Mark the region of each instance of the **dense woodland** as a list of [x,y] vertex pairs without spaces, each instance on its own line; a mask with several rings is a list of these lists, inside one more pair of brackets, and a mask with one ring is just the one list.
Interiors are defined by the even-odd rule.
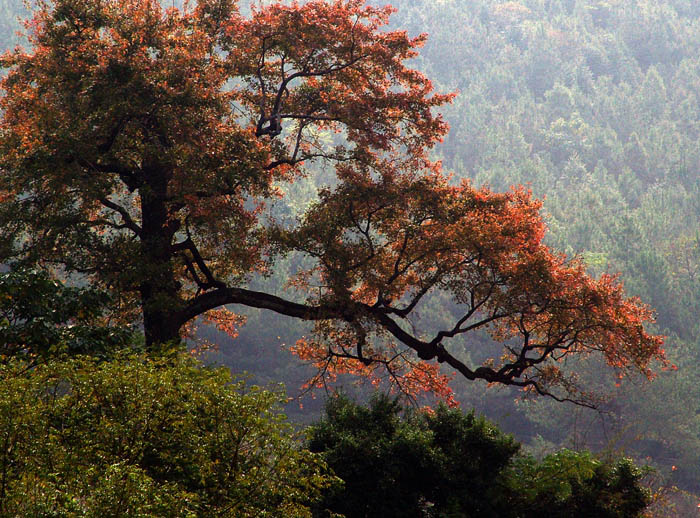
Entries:
[[[610,452],[624,452],[657,467],[669,483],[697,492],[700,475],[699,391],[693,375],[700,348],[700,328],[696,317],[700,312],[700,136],[696,84],[699,78],[700,10],[690,2],[445,2],[394,2],[393,27],[430,35],[415,64],[427,73],[439,91],[460,91],[454,102],[442,109],[452,129],[434,153],[456,177],[467,177],[500,191],[524,183],[545,201],[543,209],[548,223],[547,243],[568,254],[581,254],[592,273],[620,272],[627,291],[650,303],[656,309],[658,330],[667,336],[666,353],[677,369],[662,370],[651,385],[638,380],[602,377],[597,365],[590,366],[586,379],[610,395],[605,414],[542,401],[514,403],[514,392],[467,382],[459,384],[459,398],[466,408],[476,408],[540,452],[551,452],[561,445]],[[261,335],[274,343],[292,343],[305,328],[271,324],[262,316],[249,322],[235,345],[220,348],[219,360],[260,373],[261,379],[285,379],[290,387],[300,383],[299,369],[275,353],[264,359],[250,353]],[[295,186],[292,210],[314,192],[311,185],[305,190]],[[436,302],[429,318],[441,319],[443,306]]]
[[[164,456],[135,468],[112,463],[114,472],[99,479],[94,509],[110,509],[120,475],[132,479],[132,504],[160,517],[168,505],[175,517],[179,491],[193,495],[191,512],[218,501],[250,502],[238,515],[259,515],[261,508],[272,509],[271,515],[302,516],[309,509],[321,517],[325,508],[352,516],[361,504],[342,508],[355,494],[367,494],[369,475],[381,477],[372,487],[386,487],[408,467],[391,465],[388,459],[404,456],[450,488],[459,470],[493,492],[444,496],[428,488],[376,504],[387,505],[386,516],[462,516],[479,509],[477,516],[506,516],[498,504],[521,510],[516,516],[543,516],[541,505],[570,517],[572,508],[582,516],[635,516],[647,502],[636,486],[643,474],[622,456],[656,470],[644,480],[668,502],[657,514],[687,516],[698,502],[691,496],[700,492],[700,392],[693,373],[700,358],[700,161],[700,8],[690,1],[523,0],[519,1],[463,0],[428,2],[395,0],[389,28],[429,37],[410,65],[426,74],[438,94],[458,93],[451,102],[438,107],[451,129],[429,153],[456,182],[464,178],[498,192],[523,184],[544,201],[541,210],[548,229],[544,241],[554,249],[581,258],[592,277],[619,272],[627,294],[639,297],[657,312],[649,331],[664,335],[667,363],[655,362],[653,382],[634,372],[622,376],[595,355],[569,360],[579,382],[598,397],[595,409],[542,397],[524,397],[520,389],[467,380],[444,367],[461,408],[485,415],[521,443],[521,447],[480,419],[441,407],[436,414],[401,413],[393,401],[375,397],[366,410],[343,398],[331,400],[323,413],[324,388],[284,407],[294,422],[315,424],[305,446],[320,454],[346,485],[341,485],[320,465],[310,464],[301,475],[293,455],[279,474],[283,495],[275,488],[244,486],[237,494],[207,494],[189,470],[197,461],[156,446],[144,446]],[[312,325],[261,310],[234,310],[249,317],[234,338],[202,323],[190,339],[192,347],[216,346],[204,358],[238,373],[251,372],[256,383],[284,382],[291,397],[316,371],[288,351],[300,337],[312,333]],[[80,325],[98,314],[107,294],[85,291],[54,292],[56,285],[40,275],[20,273],[3,279],[0,301],[27,299],[24,315],[50,315],[50,325],[30,330],[44,356],[61,346],[110,358],[111,350],[140,340],[129,333]],[[286,195],[271,205],[273,217],[294,219],[318,200],[317,188],[335,184],[333,173],[312,162],[309,175],[279,185]],[[1,396],[19,409],[30,407],[23,395],[47,389],[40,382],[62,375],[85,384],[83,377],[120,376],[87,360],[70,360],[48,369],[34,387],[14,385]],[[304,266],[304,259],[291,253],[277,261],[272,272],[251,279],[252,288],[282,295],[289,278]],[[422,304],[418,320],[429,329],[448,328],[460,309],[447,295],[437,292]],[[26,13],[20,2],[2,0],[0,7],[0,45],[7,49],[22,41],[15,18]],[[100,450],[76,452],[79,444],[69,438],[32,453],[38,459],[61,459],[66,473],[72,473],[71,455],[106,459]],[[484,329],[455,344],[461,356],[478,365],[493,352],[493,338]],[[197,374],[189,362],[175,366],[209,389],[207,396],[224,407],[238,404],[224,395],[225,374]],[[468,467],[449,465],[460,445],[434,440],[441,432],[453,438],[469,433],[484,459]],[[95,435],[86,448],[107,440],[114,441],[113,455],[122,448],[111,429],[96,430],[79,419],[82,407],[76,406],[76,426]],[[168,461],[182,466],[179,480],[157,492],[149,485]],[[280,395],[254,393],[260,412],[273,421]],[[586,509],[580,506],[599,497],[606,490],[610,501],[627,498],[614,515],[610,509]],[[366,460],[351,447],[376,442],[393,454]],[[123,417],[135,413],[139,395],[114,408],[116,427],[129,427]],[[61,415],[54,407],[26,411],[28,426],[51,428],[39,416]],[[259,430],[286,452],[289,430],[268,425]],[[341,375],[336,385],[366,402],[373,387],[356,388],[349,376]],[[67,475],[56,487],[70,487],[78,503],[85,500],[86,482]],[[130,358],[136,372],[124,372],[123,377],[155,375],[149,360]],[[169,444],[187,444],[185,434],[196,436],[197,424],[187,422]],[[43,462],[35,460],[23,487],[42,477]],[[229,440],[222,431],[202,447],[220,452],[220,442]],[[23,358],[3,367],[9,372],[26,369]],[[355,461],[359,481],[341,472]],[[549,487],[537,484],[554,472],[559,482]],[[212,479],[222,476],[214,466],[205,468]],[[430,397],[417,399],[419,405],[435,403]],[[4,329],[7,344],[17,339]],[[268,467],[263,457],[250,460]],[[176,390],[189,391],[189,380]],[[24,316],[14,308],[17,324]]]
[[[687,488],[698,489],[698,396],[693,374],[700,349],[700,330],[696,316],[700,313],[700,166],[697,102],[699,8],[692,2],[525,1],[521,2],[471,2],[468,6],[455,2],[397,4],[395,23],[433,35],[421,56],[421,65],[444,89],[457,88],[461,93],[446,113],[452,129],[439,153],[449,169],[499,190],[514,184],[529,184],[536,196],[544,197],[549,230],[548,243],[569,254],[582,254],[592,272],[619,271],[629,293],[641,296],[657,310],[657,328],[668,336],[666,350],[677,371],[662,372],[650,386],[623,379],[611,400],[612,420],[553,406],[501,409],[500,416],[509,422],[516,415],[525,419],[508,425],[512,432],[522,431],[555,443],[586,445],[599,449],[621,449],[642,459],[648,456],[673,482]],[[490,414],[503,398],[487,394],[484,407],[464,389],[467,402]],[[592,371],[592,383],[601,379]]]

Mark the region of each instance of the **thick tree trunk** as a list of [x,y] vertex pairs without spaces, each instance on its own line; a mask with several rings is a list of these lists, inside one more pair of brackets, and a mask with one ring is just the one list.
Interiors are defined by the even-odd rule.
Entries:
[[147,347],[151,348],[158,344],[166,343],[179,342],[181,338],[179,333],[181,325],[177,319],[173,318],[173,311],[162,310],[155,308],[149,308],[149,302],[145,302],[143,313],[145,338]]
[[160,343],[180,341],[179,331],[182,324],[177,315],[182,305],[179,294],[180,284],[175,280],[172,245],[173,236],[179,227],[178,221],[169,219],[166,201],[168,172],[155,168],[148,171],[148,182],[141,190],[142,233],[141,242],[142,278],[138,281],[143,311],[144,332],[147,346],[151,347]]

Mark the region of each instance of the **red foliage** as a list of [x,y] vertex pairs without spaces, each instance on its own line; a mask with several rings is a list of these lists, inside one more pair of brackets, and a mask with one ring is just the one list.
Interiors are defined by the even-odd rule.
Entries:
[[[568,356],[599,352],[618,370],[636,369],[650,376],[649,363],[652,357],[663,361],[662,338],[645,332],[643,324],[652,319],[652,312],[637,299],[624,297],[621,284],[607,274],[596,280],[586,275],[583,263],[552,253],[542,242],[546,227],[539,213],[542,204],[521,188],[502,195],[468,185],[452,186],[438,173],[420,176],[409,173],[378,176],[346,170],[342,186],[321,193],[321,201],[310,209],[305,220],[293,231],[279,231],[280,240],[289,247],[319,258],[313,272],[300,272],[297,285],[314,286],[315,304],[353,308],[344,327],[319,323],[315,331],[320,339],[296,348],[297,353],[324,369],[331,357],[345,359],[328,365],[348,371],[348,357],[396,367],[399,374],[408,371],[398,360],[397,342],[410,346],[422,358],[444,361],[470,379],[480,378],[556,395],[555,388],[565,389],[557,398],[582,400],[586,395],[562,369]],[[447,311],[454,322],[431,336],[414,329],[410,334],[395,321],[410,322],[411,315],[434,293],[446,293],[453,302]],[[488,330],[494,340],[503,344],[503,354],[473,369],[445,349],[451,342],[457,350],[466,345],[458,338],[479,329]],[[367,370],[355,363],[359,372]]]

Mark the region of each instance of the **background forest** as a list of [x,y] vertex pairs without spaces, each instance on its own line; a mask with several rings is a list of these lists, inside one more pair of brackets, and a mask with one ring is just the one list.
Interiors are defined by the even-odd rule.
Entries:
[[[430,77],[438,92],[460,92],[453,103],[442,110],[452,130],[435,153],[455,178],[471,178],[475,184],[503,191],[516,184],[528,184],[537,197],[545,198],[544,209],[549,228],[548,244],[570,255],[581,254],[593,274],[619,271],[629,294],[639,296],[657,310],[657,331],[667,335],[666,353],[672,365],[649,384],[637,379],[616,379],[598,364],[582,362],[580,375],[593,389],[608,394],[599,412],[545,400],[516,402],[517,392],[456,379],[454,387],[462,405],[490,418],[540,456],[564,447],[585,448],[613,455],[622,453],[657,468],[663,482],[697,494],[700,490],[700,391],[694,371],[700,359],[700,126],[700,5],[690,0],[528,0],[501,2],[490,0],[395,0],[391,28],[429,34],[428,42],[413,65]],[[257,382],[284,381],[291,395],[310,373],[285,349],[307,330],[301,323],[251,311],[237,341],[203,328],[199,335],[219,345],[209,358],[238,372],[253,372]],[[20,0],[0,0],[0,47],[6,49],[19,42],[17,17],[24,13]],[[295,184],[274,210],[294,215],[313,200],[316,184],[326,181],[323,175]],[[295,402],[287,408],[294,419],[307,422],[318,416],[319,405],[306,401],[303,408]],[[440,320],[448,300],[436,301],[420,315],[422,320]],[[287,277],[284,263],[265,283],[268,289],[282,289]],[[469,354],[478,355],[479,347],[489,347],[486,335],[481,343],[470,337]]]

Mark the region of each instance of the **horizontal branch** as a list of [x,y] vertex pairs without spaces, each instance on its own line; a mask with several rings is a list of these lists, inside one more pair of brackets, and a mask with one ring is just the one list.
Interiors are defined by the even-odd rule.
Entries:
[[347,308],[344,312],[339,306],[314,306],[293,302],[267,293],[241,288],[221,287],[197,296],[181,311],[177,315],[178,320],[183,324],[192,319],[212,309],[229,304],[238,304],[254,308],[271,310],[279,314],[311,321],[343,318],[345,316],[349,318]]
[[[558,401],[568,401],[579,405],[594,408],[590,402],[558,396],[550,392],[534,379],[521,379],[522,371],[540,362],[528,358],[524,369],[518,369],[521,365],[516,362],[511,369],[496,370],[490,367],[481,366],[473,369],[447,351],[441,342],[434,340],[427,342],[419,339],[402,328],[390,315],[387,309],[360,303],[347,303],[312,305],[294,302],[266,293],[240,288],[226,287],[207,292],[195,297],[185,309],[178,314],[178,318],[183,323],[217,307],[230,304],[239,304],[249,307],[271,310],[279,314],[309,321],[330,320],[341,320],[347,322],[356,322],[359,316],[371,318],[398,341],[414,351],[421,360],[428,361],[435,359],[441,363],[445,363],[470,380],[482,379],[488,382],[525,388],[531,388],[539,394],[548,396]],[[375,361],[366,357],[359,351],[354,355],[350,354],[351,357],[365,363]]]

